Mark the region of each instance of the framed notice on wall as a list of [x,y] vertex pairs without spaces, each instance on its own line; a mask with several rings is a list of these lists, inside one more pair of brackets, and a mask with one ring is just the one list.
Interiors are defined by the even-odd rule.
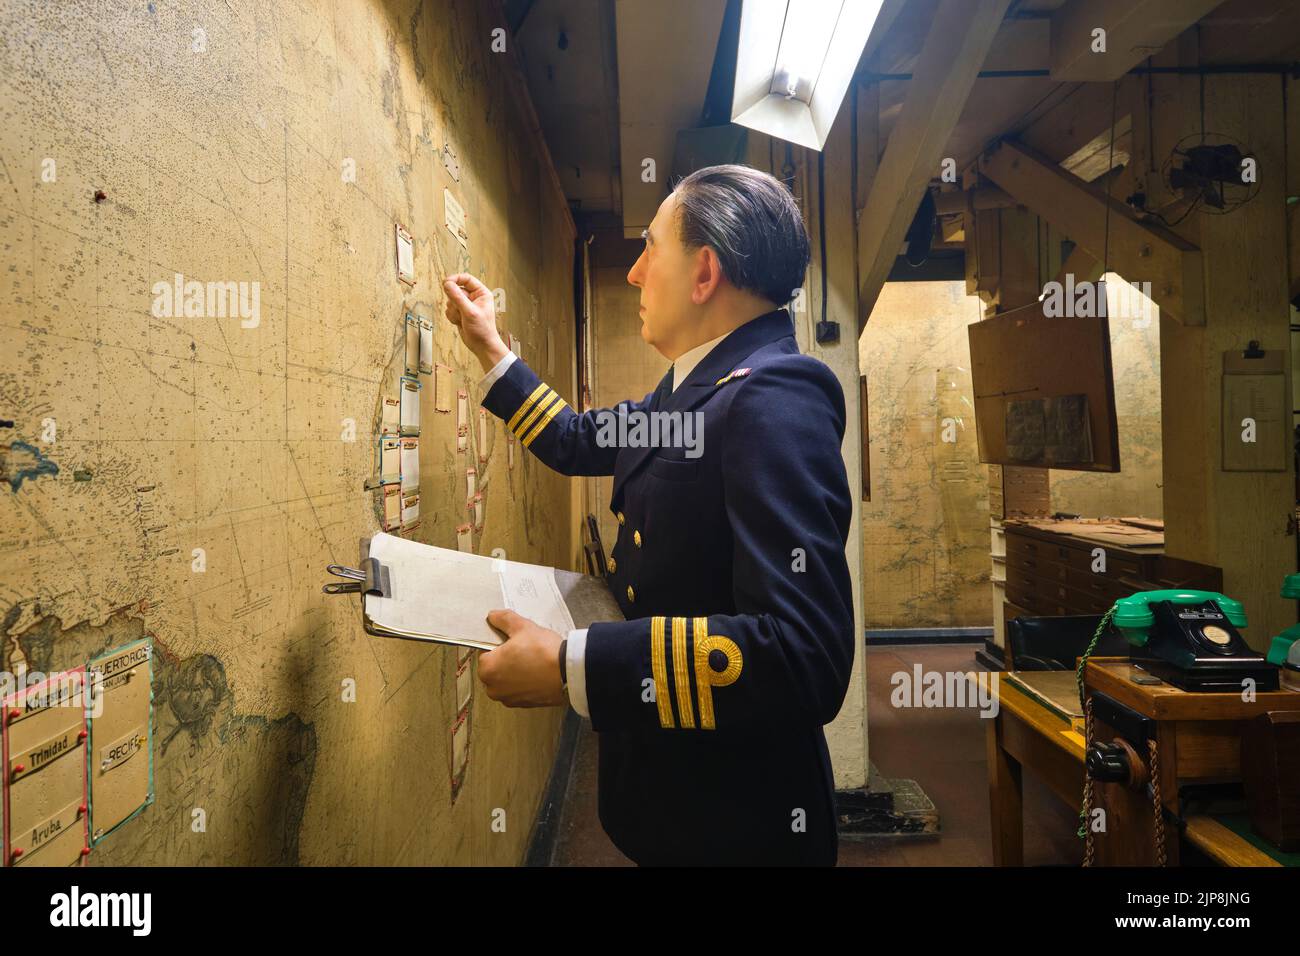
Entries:
[[1222,470],[1227,471],[1286,471],[1288,467],[1290,413],[1288,409],[1285,370],[1285,354],[1280,350],[1267,351],[1251,348],[1244,351],[1232,351],[1223,353],[1222,400]]

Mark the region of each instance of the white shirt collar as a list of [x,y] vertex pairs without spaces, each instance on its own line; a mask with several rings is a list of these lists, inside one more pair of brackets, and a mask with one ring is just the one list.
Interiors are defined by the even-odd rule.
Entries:
[[692,348],[678,358],[673,364],[673,372],[672,391],[676,391],[678,387],[710,352],[731,333],[729,332],[714,339]]

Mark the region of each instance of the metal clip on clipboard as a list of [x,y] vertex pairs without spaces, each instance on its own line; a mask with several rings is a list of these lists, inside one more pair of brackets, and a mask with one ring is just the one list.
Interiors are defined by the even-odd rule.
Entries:
[[327,594],[345,594],[356,593],[381,597],[392,597],[389,570],[375,558],[367,557],[361,561],[362,568],[358,569],[332,564],[327,567],[327,571],[335,576],[348,579],[344,582],[332,582],[324,585],[322,591]]

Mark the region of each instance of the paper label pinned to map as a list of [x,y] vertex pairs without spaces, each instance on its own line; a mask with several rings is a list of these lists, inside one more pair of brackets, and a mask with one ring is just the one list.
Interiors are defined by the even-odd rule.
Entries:
[[421,386],[417,379],[404,377],[401,381],[400,422],[401,435],[418,435],[420,431],[420,398]]
[[52,675],[39,683],[7,695],[2,702],[6,711],[18,710],[19,714],[6,716],[6,724],[11,730],[16,723],[52,707],[66,706],[78,699],[85,700],[86,690],[84,681],[91,680],[91,695],[103,690],[98,678],[93,678],[80,667]]
[[467,658],[463,666],[458,667],[457,680],[457,710],[462,711],[469,704],[473,686],[472,669]]
[[465,388],[457,391],[457,453],[464,453],[468,447],[468,392]]
[[397,434],[400,428],[400,398],[384,396],[381,420],[381,434],[388,434],[393,435]]
[[468,711],[462,710],[459,714],[452,728],[452,760],[451,783],[452,799],[455,799],[463,782],[468,761],[469,715]]
[[433,331],[431,323],[426,319],[421,319],[419,326],[419,372],[429,375],[433,370]]
[[402,507],[401,489],[395,483],[383,487],[384,527],[386,531],[399,529],[401,525]]
[[450,143],[445,143],[442,152],[442,160],[445,168],[453,180],[459,182],[461,173],[459,160],[454,149]]
[[444,188],[445,226],[462,246],[468,248],[468,235],[466,227],[466,216],[463,208],[448,189]]
[[415,316],[410,313],[405,313],[404,364],[404,374],[413,377],[418,375],[419,369],[420,334],[419,322]]
[[399,222],[395,227],[397,271],[397,275],[400,281],[413,286],[415,282],[415,274],[413,241],[411,235]]
[[452,370],[449,366],[438,364],[434,366],[435,384],[435,410],[439,412],[450,413],[452,409],[451,405],[453,389],[452,384]]
[[[77,798],[49,817],[29,828],[25,828],[11,835],[10,852],[21,851],[21,856],[26,856],[50,843],[54,838],[76,827],[82,815],[83,800]],[[84,825],[77,828],[82,830],[81,843],[84,847]]]
[[411,530],[419,525],[419,494],[411,494],[404,497],[401,515],[401,526],[403,530]]
[[417,438],[402,438],[401,443],[400,471],[401,477],[401,486],[403,491],[409,491],[418,490],[420,478],[419,469],[419,446]]
[[379,442],[379,466],[380,479],[381,483],[399,482],[401,478],[401,439],[395,437],[380,437]]
[[77,718],[76,723],[43,741],[16,753],[11,753],[9,769],[9,781],[12,783],[41,769],[54,760],[80,747],[84,737],[84,727],[80,712],[72,709],[72,714]]
[[138,665],[151,660],[151,645],[143,642],[134,645],[108,659],[96,662],[90,669],[92,675],[98,675],[98,679],[106,683],[114,678],[124,674]]
[[141,750],[147,741],[147,735],[138,729],[101,749],[100,754],[100,771],[105,772],[120,766]]

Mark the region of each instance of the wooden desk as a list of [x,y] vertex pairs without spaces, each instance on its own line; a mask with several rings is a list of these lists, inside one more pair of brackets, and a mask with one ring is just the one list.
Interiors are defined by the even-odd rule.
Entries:
[[1188,815],[1183,836],[1190,843],[1196,846],[1220,866],[1244,866],[1277,867],[1284,865],[1268,853],[1261,850],[1210,815]]
[[[1165,683],[1139,685],[1131,678],[1143,672],[1124,659],[1090,659],[1084,674],[1088,695],[1102,695],[1153,722],[1161,803],[1168,815],[1179,813],[1179,787],[1188,784],[1211,784],[1241,781],[1241,738],[1243,723],[1266,711],[1300,711],[1300,693],[1287,690],[1259,692],[1253,700],[1243,700],[1241,693],[1187,692]],[[1155,813],[1145,787],[1131,789],[1119,783],[1094,784],[1094,806],[1104,809],[1110,824],[1106,833],[1094,836],[1097,865],[1155,865]],[[1256,859],[1255,865],[1269,865],[1265,853],[1209,818],[1197,819],[1185,836],[1218,861],[1237,866],[1243,856]],[[1167,826],[1164,844],[1167,865],[1178,865],[1179,842]],[[1105,743],[1120,735],[1099,718],[1094,726],[1094,739]],[[1150,768],[1147,748],[1138,748],[1142,763]]]
[[[1020,688],[1003,673],[998,683],[999,713],[987,721],[986,739],[994,865],[1023,866],[1023,767],[1029,767],[1059,797],[1074,809],[1080,807],[1084,777],[1084,739],[1066,716]],[[1283,864],[1207,814],[1189,816],[1182,836],[1221,866],[1277,866]],[[1205,705],[1192,700],[1177,706],[1200,711]],[[1106,664],[1129,668],[1128,663],[1107,659]],[[1170,843],[1177,844],[1175,828],[1169,828]],[[1198,696],[1167,688],[1184,698]],[[1167,699],[1161,710],[1169,710],[1168,694],[1160,694]],[[1080,840],[1080,862],[1084,848]]]
[[987,719],[986,740],[994,863],[1000,866],[1023,866],[1023,767],[1027,766],[1046,783],[1055,794],[1072,806],[1080,806],[1084,779],[1084,739],[1073,729],[1069,719],[1023,691],[1003,674],[998,684],[999,709],[996,717]]

